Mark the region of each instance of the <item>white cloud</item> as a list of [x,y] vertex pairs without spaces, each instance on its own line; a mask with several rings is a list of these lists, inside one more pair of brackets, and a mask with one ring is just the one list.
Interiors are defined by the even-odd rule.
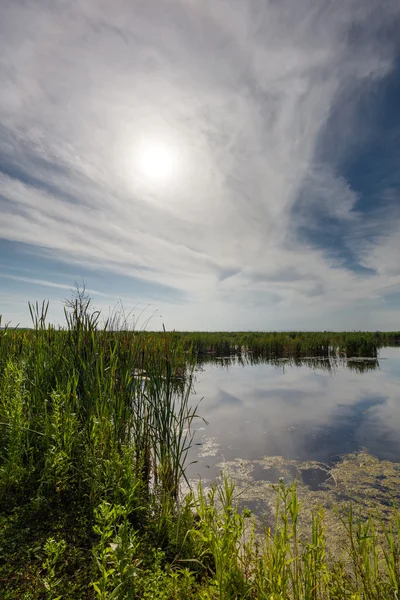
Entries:
[[[304,241],[298,234],[299,227],[322,228],[318,220],[329,215],[357,236],[364,226],[362,216],[354,210],[358,196],[337,171],[337,162],[357,135],[359,124],[355,110],[360,94],[391,71],[395,48],[379,32],[400,16],[399,3],[353,0],[344,4],[303,0],[259,3],[232,1],[201,2],[193,0],[89,2],[8,3],[1,19],[0,76],[3,83],[0,99],[0,119],[3,124],[0,155],[8,168],[0,178],[0,238],[34,245],[65,262],[132,276],[176,288],[188,298],[178,310],[160,301],[173,326],[211,328],[245,327],[324,326],[325,321],[351,326],[355,314],[367,328],[372,305],[388,290],[400,287],[400,272],[393,257],[399,248],[396,234],[376,240],[372,247],[361,238],[347,244],[364,265],[375,270],[377,275],[352,273],[338,258]],[[135,171],[134,157],[137,143],[148,136],[173,145],[183,170],[170,186],[153,186]],[[345,98],[342,120],[336,120],[335,147],[324,149],[324,163],[320,158],[321,143],[338,100]],[[373,304],[360,310],[359,303],[366,300]],[[23,182],[11,176],[18,171]]]

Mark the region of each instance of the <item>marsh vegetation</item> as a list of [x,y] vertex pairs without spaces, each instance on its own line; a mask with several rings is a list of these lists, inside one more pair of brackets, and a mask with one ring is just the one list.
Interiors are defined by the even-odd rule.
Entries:
[[373,502],[353,505],[338,501],[335,526],[341,541],[340,547],[329,543],[331,523],[317,497],[311,504],[301,483],[279,480],[269,490],[269,512],[263,523],[257,522],[244,501],[242,484],[226,474],[208,488],[200,482],[185,494],[181,493],[197,423],[201,423],[201,408],[193,400],[194,369],[206,357],[238,356],[240,360],[279,359],[297,360],[312,354],[323,359],[346,355],[376,357],[378,347],[399,341],[398,334],[341,333],[223,334],[131,331],[112,320],[101,325],[100,314],[92,310],[89,297],[80,293],[67,303],[65,328],[55,328],[46,322],[47,303],[30,305],[33,328],[25,331],[4,327],[0,330],[0,590],[3,599],[176,599],[354,599],[398,598],[400,581],[400,520],[395,504],[378,511]]

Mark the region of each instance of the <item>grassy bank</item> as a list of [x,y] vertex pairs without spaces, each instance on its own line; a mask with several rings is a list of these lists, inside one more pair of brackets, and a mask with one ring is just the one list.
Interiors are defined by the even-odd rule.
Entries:
[[[277,485],[275,518],[267,524],[263,535],[255,535],[250,513],[236,510],[234,485],[226,478],[209,491],[200,486],[183,499],[179,493],[188,449],[192,446],[194,421],[199,419],[197,407],[190,403],[196,352],[217,352],[211,341],[213,334],[153,334],[118,331],[115,322],[100,328],[100,315],[91,310],[90,300],[82,296],[69,303],[63,331],[46,325],[46,304],[31,306],[34,329],[22,331],[0,330],[0,597],[7,599],[134,599],[138,598],[181,599],[279,599],[398,598],[400,580],[400,521],[394,508],[392,521],[368,514],[343,513],[343,553],[331,557],[325,542],[323,512],[315,512],[309,531],[300,531],[298,525],[301,509],[295,489]],[[214,334],[233,346],[232,339],[244,341],[246,335],[253,336],[253,350],[266,347],[267,334],[261,334],[256,346],[257,334]],[[290,348],[281,341],[291,339],[289,334],[276,334],[286,351]],[[304,353],[312,345],[304,343]]]

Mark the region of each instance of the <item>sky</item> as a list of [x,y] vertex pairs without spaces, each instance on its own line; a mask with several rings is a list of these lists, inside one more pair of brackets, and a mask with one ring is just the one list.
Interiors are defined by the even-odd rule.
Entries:
[[29,301],[50,300],[49,320],[63,323],[63,301],[77,282],[85,284],[95,307],[108,315],[112,307],[122,305],[136,325],[180,330],[400,329],[400,3],[396,0],[153,0],[0,0],[0,312],[4,322],[30,326]]

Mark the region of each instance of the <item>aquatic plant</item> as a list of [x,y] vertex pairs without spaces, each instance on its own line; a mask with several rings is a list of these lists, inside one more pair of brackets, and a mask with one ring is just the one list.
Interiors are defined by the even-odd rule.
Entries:
[[210,358],[226,359],[232,356],[243,356],[247,358],[251,355],[255,360],[259,357],[268,358],[301,358],[313,356],[331,358],[342,356],[351,357],[355,356],[376,357],[380,347],[400,344],[400,333],[396,332],[174,332],[169,334],[182,341],[187,348],[192,348],[198,355],[200,359],[206,361]]

